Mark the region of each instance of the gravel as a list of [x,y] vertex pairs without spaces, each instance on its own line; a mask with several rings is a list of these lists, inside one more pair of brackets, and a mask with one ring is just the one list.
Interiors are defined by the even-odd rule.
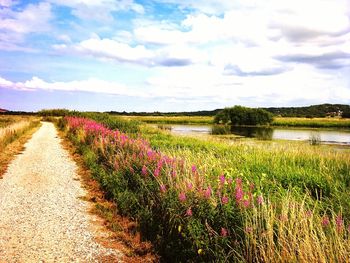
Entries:
[[82,199],[86,194],[80,183],[76,165],[71,159],[60,143],[55,126],[51,123],[43,122],[41,127],[27,143],[24,152],[16,157],[0,181],[0,262],[102,262],[104,258],[113,258],[113,262],[120,261],[122,255],[120,251],[104,247],[96,241],[96,237],[106,234],[92,222],[99,220],[96,216],[89,214],[90,204]]

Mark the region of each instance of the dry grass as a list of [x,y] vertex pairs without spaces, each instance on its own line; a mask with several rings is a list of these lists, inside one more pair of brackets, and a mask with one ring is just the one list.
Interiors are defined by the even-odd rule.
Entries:
[[1,128],[0,147],[1,152],[0,157],[0,179],[6,170],[8,165],[14,157],[17,154],[22,151],[26,142],[30,139],[33,134],[39,127],[40,122],[36,121],[28,122],[22,121],[24,122],[17,123],[6,128]]

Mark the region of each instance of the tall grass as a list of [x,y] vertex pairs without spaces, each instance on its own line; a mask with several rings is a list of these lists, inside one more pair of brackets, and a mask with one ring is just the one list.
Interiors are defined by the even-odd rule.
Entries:
[[205,142],[191,138],[179,138],[154,130],[141,130],[141,137],[130,136],[89,119],[69,117],[61,121],[61,127],[67,131],[67,136],[75,143],[95,177],[100,183],[108,196],[116,202],[120,213],[133,217],[138,221],[143,237],[152,240],[165,261],[236,261],[259,262],[295,262],[300,261],[325,262],[329,260],[343,262],[350,253],[349,238],[349,197],[346,191],[350,185],[350,177],[349,156],[331,152],[321,152],[310,146],[306,149],[294,149],[286,146],[267,149],[242,144],[229,146],[218,142]]
[[39,125],[39,121],[36,119],[26,119],[28,120],[23,120],[12,124],[2,128],[0,128],[0,149],[4,149],[7,145],[11,143],[17,139],[29,130]]

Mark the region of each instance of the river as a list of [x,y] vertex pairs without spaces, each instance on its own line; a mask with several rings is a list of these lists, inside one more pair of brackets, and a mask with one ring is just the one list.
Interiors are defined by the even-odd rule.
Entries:
[[241,136],[266,140],[274,140],[278,139],[283,140],[293,140],[308,141],[312,140],[317,143],[330,144],[350,145],[350,130],[346,129],[335,129],[331,130],[327,129],[311,129],[305,128],[301,129],[291,128],[273,128],[251,127],[234,127],[222,126],[200,125],[161,125],[171,131],[171,133],[180,135],[211,134],[232,134]]

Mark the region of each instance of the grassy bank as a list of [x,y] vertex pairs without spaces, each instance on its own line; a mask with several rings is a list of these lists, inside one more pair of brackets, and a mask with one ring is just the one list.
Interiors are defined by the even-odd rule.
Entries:
[[[344,261],[350,252],[349,229],[350,202],[347,190],[350,184],[349,155],[323,150],[317,147],[299,148],[288,146],[272,146],[268,149],[243,144],[229,145],[214,141],[202,141],[197,139],[172,136],[154,129],[142,128],[135,132],[131,128],[127,134],[107,128],[113,121],[104,119],[104,125],[91,120],[79,118],[67,118],[60,125],[82,154],[86,163],[107,194],[117,205],[119,213],[130,216],[139,222],[139,228],[143,236],[153,242],[165,261],[239,261],[258,262],[303,261],[307,260],[315,262],[334,261]],[[128,124],[124,124],[123,129],[127,131]]]
[[[350,119],[332,118],[299,118],[279,117],[275,117],[273,123],[270,125],[278,127],[280,126],[289,127],[299,127],[322,128],[350,128]],[[114,118],[127,120],[131,120],[148,123],[157,124],[198,124],[209,125],[213,124],[214,117],[204,116],[115,116]]]
[[332,118],[275,118],[272,124],[272,126],[276,126],[297,127],[304,127],[323,128],[350,128],[350,119]]

